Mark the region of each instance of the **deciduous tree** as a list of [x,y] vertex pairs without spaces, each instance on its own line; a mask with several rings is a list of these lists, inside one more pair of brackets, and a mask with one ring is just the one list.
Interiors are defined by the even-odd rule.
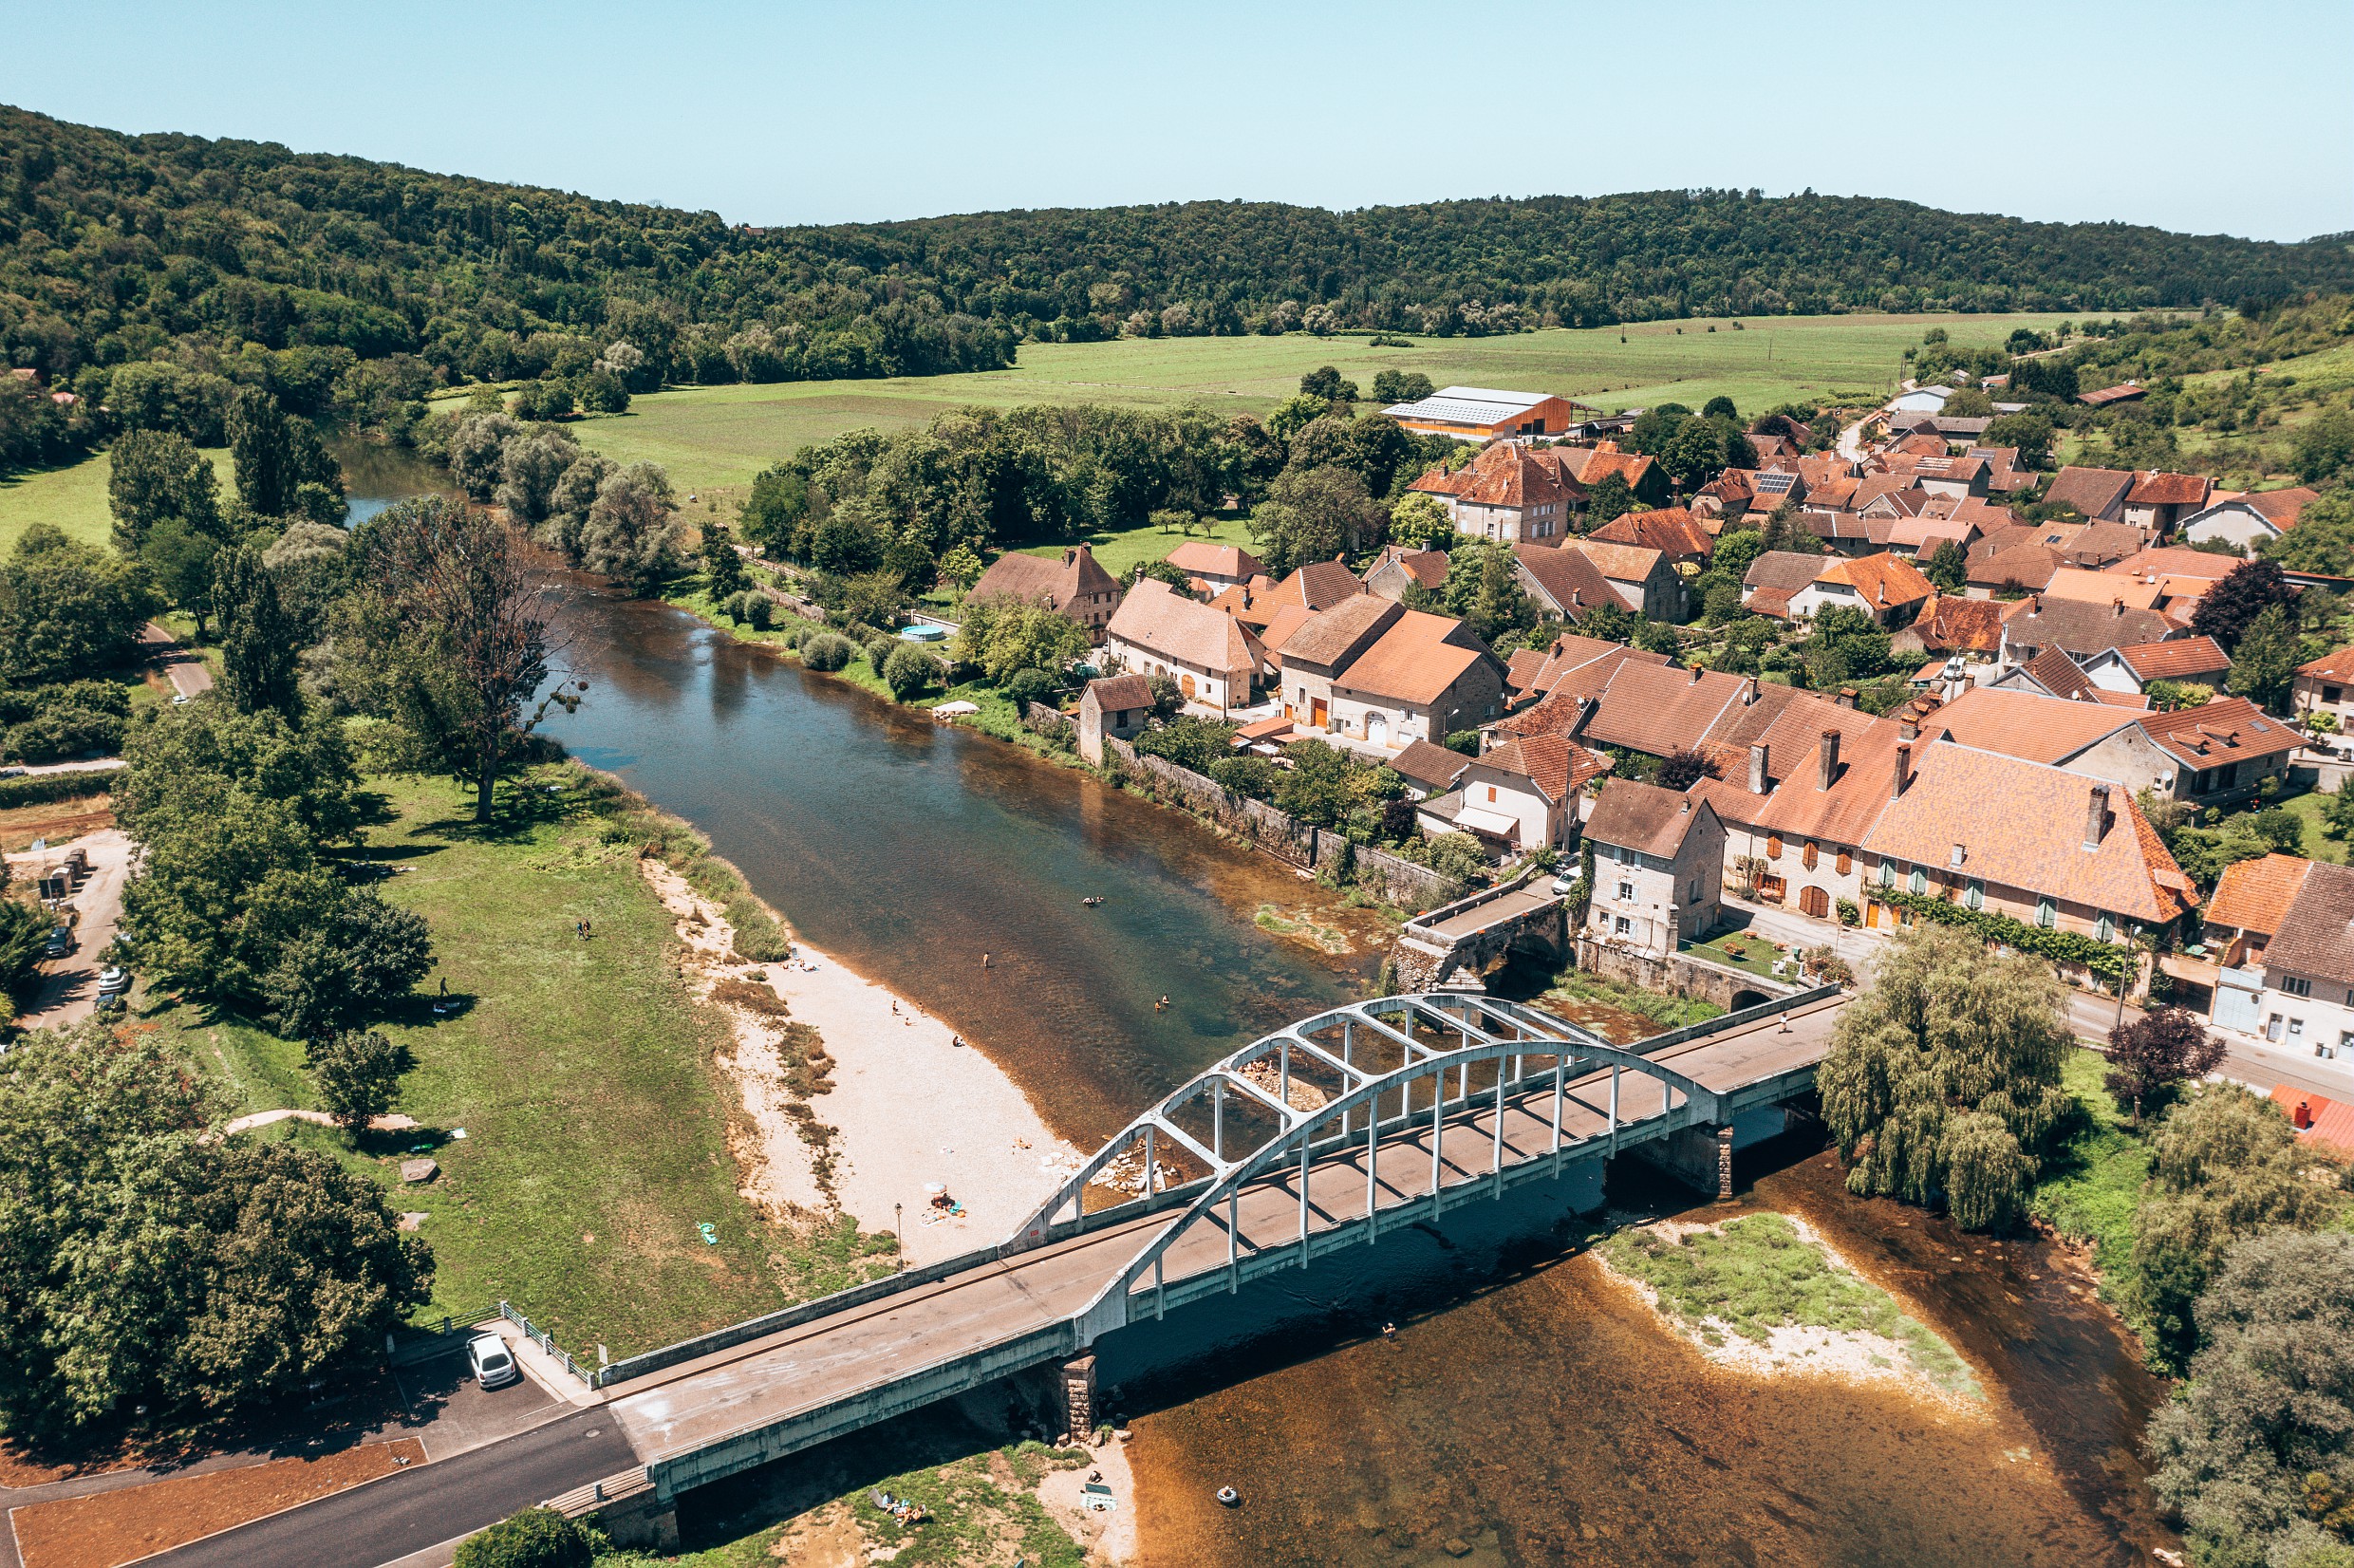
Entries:
[[2249,561],[2232,570],[2198,599],[2191,620],[2195,632],[2214,638],[2227,649],[2235,648],[2241,637],[2267,609],[2290,603],[2296,590],[2287,582],[2280,567],[2268,559]]
[[175,519],[198,535],[215,535],[221,530],[215,476],[212,464],[181,435],[161,430],[134,429],[118,438],[110,449],[108,492],[115,545],[126,554],[140,554],[149,532],[159,522]]
[[2120,1025],[2110,1032],[2109,1070],[2103,1085],[2120,1105],[2129,1107],[2136,1126],[2139,1125],[2143,1101],[2158,1099],[2187,1079],[2200,1078],[2219,1065],[2225,1055],[2224,1042],[2207,1031],[2195,1015],[2177,1005],[2154,1009],[2133,1023]]
[[340,1128],[352,1136],[366,1129],[372,1119],[389,1111],[402,1075],[407,1065],[407,1051],[380,1032],[351,1030],[309,1042],[305,1056],[323,1104]]
[[296,664],[302,644],[296,634],[297,623],[285,605],[275,577],[253,544],[242,543],[220,552],[215,560],[211,600],[219,621],[226,693],[239,710],[250,714],[266,708],[292,716],[301,708]]
[[2059,1081],[2070,1040],[2055,982],[2040,961],[2022,955],[1995,956],[1973,932],[1926,924],[1890,948],[1871,986],[1843,1012],[1817,1078],[1824,1115],[1847,1167],[1850,1191],[1925,1204],[1942,1202],[1964,1229],[1983,1230],[2006,1224],[2022,1212],[2043,1151],[2069,1101]]
[[2287,706],[2300,661],[2300,643],[2286,605],[2276,603],[2264,609],[2246,626],[2233,652],[2227,689],[2270,710],[2280,711]]
[[580,535],[581,563],[587,569],[607,575],[641,596],[655,592],[663,578],[678,569],[679,527],[675,520],[675,502],[666,476],[661,466],[640,461],[607,476],[599,487]]

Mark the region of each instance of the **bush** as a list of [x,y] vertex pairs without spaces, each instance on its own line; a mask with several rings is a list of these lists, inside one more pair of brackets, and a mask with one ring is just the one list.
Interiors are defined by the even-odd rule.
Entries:
[[1480,745],[1480,735],[1477,729],[1448,733],[1443,743],[1445,748],[1467,756],[1478,756]]
[[902,642],[889,651],[881,664],[880,673],[893,697],[903,701],[910,700],[931,683],[936,672],[934,659],[916,644]]
[[755,590],[747,590],[742,596],[744,602],[741,620],[755,630],[763,631],[770,629],[774,623],[775,604],[765,593]]
[[347,1031],[330,1039],[316,1041],[305,1055],[325,1109],[348,1134],[363,1131],[373,1118],[389,1111],[402,1074],[408,1064],[408,1052],[379,1032]]
[[590,1568],[598,1552],[598,1539],[588,1528],[543,1505],[526,1509],[472,1537],[460,1544],[455,1556],[455,1568]]
[[847,666],[855,651],[850,642],[837,633],[822,632],[807,638],[800,650],[804,663],[809,668],[823,672],[838,672]]
[[869,663],[879,675],[893,653],[905,644],[888,633],[877,631],[863,639],[862,647]]
[[1254,756],[1239,756],[1223,758],[1212,763],[1208,770],[1209,775],[1224,788],[1233,793],[1261,800],[1270,798],[1278,785],[1280,770],[1267,758]]
[[1003,682],[1002,689],[1006,697],[1016,704],[1018,710],[1032,702],[1043,702],[1051,696],[1053,688],[1052,681],[1044,672],[1034,667],[1024,667],[1014,671]]

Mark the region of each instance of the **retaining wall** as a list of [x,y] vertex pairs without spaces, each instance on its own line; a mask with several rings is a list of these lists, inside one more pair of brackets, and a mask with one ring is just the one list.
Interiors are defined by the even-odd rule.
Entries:
[[1788,997],[1803,989],[1799,984],[1760,976],[1683,954],[1657,958],[1601,943],[1582,932],[1576,941],[1576,967],[1646,991],[1706,999],[1731,1010],[1738,993],[1748,990],[1769,999]]

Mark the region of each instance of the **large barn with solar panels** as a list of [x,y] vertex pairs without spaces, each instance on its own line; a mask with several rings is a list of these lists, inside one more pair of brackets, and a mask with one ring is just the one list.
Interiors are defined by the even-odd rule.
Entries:
[[1482,441],[1503,437],[1560,437],[1571,427],[1576,404],[1554,395],[1451,385],[1419,401],[1392,405],[1382,411],[1407,427],[1424,433],[1451,436],[1464,440]]

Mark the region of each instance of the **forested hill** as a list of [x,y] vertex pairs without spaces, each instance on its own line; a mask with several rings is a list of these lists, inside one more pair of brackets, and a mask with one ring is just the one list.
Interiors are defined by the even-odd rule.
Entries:
[[1261,202],[986,214],[879,224],[752,230],[702,214],[611,202],[256,143],[166,134],[131,137],[0,106],[0,352],[64,382],[86,365],[259,345],[340,347],[364,360],[414,354],[444,376],[538,376],[624,337],[646,356],[633,381],[728,381],[930,373],[1003,364],[1021,337],[1091,338],[1125,331],[1193,333],[1345,327],[1467,333],[1696,314],[2046,308],[2102,312],[2354,288],[2354,254],[2343,238],[2285,246],[2112,224],[2036,224],[1885,200],[1709,192],[1463,201],[1342,213]]

